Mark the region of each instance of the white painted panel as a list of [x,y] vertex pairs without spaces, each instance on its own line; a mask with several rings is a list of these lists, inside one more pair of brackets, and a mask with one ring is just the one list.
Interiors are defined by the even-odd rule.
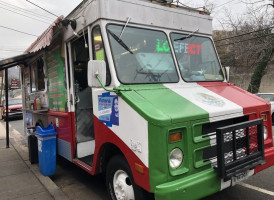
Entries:
[[[151,27],[161,27],[174,30],[179,30],[183,31],[192,32],[199,29],[199,33],[203,34],[212,35],[212,17],[206,15],[202,15],[197,11],[189,9],[184,9],[172,8],[154,4],[148,1],[134,0],[91,0],[82,4],[65,18],[72,19],[76,19],[77,25],[75,32],[80,33],[84,27],[89,25],[100,19],[103,19],[115,21],[125,22],[129,16],[131,19],[130,24],[134,24],[145,25]],[[64,40],[66,41],[70,38],[75,36],[72,29],[70,25],[62,30],[64,30]]]
[[95,141],[93,140],[91,141],[84,142],[80,143],[77,143],[77,158],[82,158],[87,156],[95,154],[94,153],[95,145]]
[[[129,148],[133,150],[137,157],[148,167],[148,122],[133,109],[121,98],[119,96],[118,100],[119,108],[119,126],[114,125],[111,127],[109,127]],[[101,89],[93,89],[94,115],[99,119],[98,104],[98,96],[106,92]],[[111,95],[115,95],[115,93],[111,93]]]
[[209,113],[210,121],[211,122],[232,118],[243,116],[243,109],[242,107],[215,93],[211,91],[204,87],[194,83],[193,84],[189,83],[187,85],[175,84],[177,85],[171,84],[165,84],[165,86],[184,98],[203,109]]
[[64,140],[57,138],[57,153],[61,156],[65,158],[70,161],[72,161],[71,148],[71,143],[68,142]]

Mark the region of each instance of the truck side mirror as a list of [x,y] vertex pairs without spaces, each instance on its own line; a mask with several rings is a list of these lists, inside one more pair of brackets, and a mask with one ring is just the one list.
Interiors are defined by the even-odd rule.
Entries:
[[229,75],[230,67],[228,66],[226,66],[225,69],[227,82],[229,82]]
[[88,83],[89,87],[102,87],[100,83],[97,78],[97,74],[98,75],[103,85],[107,84],[106,83],[106,65],[105,61],[101,60],[90,60],[88,63]]

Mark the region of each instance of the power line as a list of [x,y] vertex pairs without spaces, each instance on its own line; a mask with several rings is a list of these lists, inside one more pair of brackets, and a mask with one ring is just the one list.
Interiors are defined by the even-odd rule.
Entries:
[[12,4],[7,3],[0,0],[0,4],[3,4],[1,5],[6,6],[12,9],[25,13],[31,15],[36,15],[34,16],[38,17],[42,19],[49,20],[55,20],[53,19],[49,19],[49,17],[38,13],[36,13],[32,11],[16,6]]
[[220,5],[216,6],[215,9],[224,5],[231,3],[232,2],[236,0],[232,0],[230,1],[229,1]]
[[248,32],[241,34],[229,37],[220,39],[218,40],[214,40],[214,42],[217,42],[225,40],[234,38],[239,37],[250,34],[258,32],[265,30],[271,29],[274,28],[274,26],[273,26],[266,28],[254,31]]
[[50,23],[37,19],[23,14],[16,12],[6,8],[0,7],[1,9],[6,10],[19,15],[24,16],[31,19],[42,22],[47,24],[51,24]]
[[58,18],[60,16],[58,16],[47,10],[43,8],[36,4],[35,4],[32,2],[28,0],[25,0],[28,2],[43,10],[53,15]]
[[2,26],[0,25],[1,28],[9,29],[10,30],[24,34],[36,37],[37,37],[39,36],[35,35],[21,31],[20,31],[16,29],[11,28],[4,26]]
[[226,44],[216,46],[216,47],[227,46],[228,45],[240,43],[255,39],[266,37],[272,35],[274,35],[272,32],[271,34],[269,34],[262,36],[255,37],[244,40],[239,41],[235,42],[233,42]]

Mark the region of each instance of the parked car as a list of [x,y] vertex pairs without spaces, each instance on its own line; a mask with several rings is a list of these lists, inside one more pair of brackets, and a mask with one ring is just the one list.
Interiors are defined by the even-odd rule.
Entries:
[[7,111],[9,114],[9,118],[21,117],[23,116],[22,109],[22,99],[20,98],[13,98],[8,100],[8,109],[6,109],[6,104],[4,100],[3,105],[3,112],[2,117],[5,121],[6,119],[6,115]]
[[272,120],[272,124],[274,124],[274,93],[257,93],[256,95],[270,102],[271,104],[271,108]]

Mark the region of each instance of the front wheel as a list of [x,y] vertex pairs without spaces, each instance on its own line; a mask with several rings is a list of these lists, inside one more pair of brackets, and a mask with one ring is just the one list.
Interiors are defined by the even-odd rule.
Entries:
[[132,174],[129,166],[125,159],[125,158],[120,155],[116,155],[110,160],[107,166],[106,178],[106,182],[109,199],[114,200],[137,200],[146,199],[144,197],[146,193],[143,189],[137,186],[134,182]]

